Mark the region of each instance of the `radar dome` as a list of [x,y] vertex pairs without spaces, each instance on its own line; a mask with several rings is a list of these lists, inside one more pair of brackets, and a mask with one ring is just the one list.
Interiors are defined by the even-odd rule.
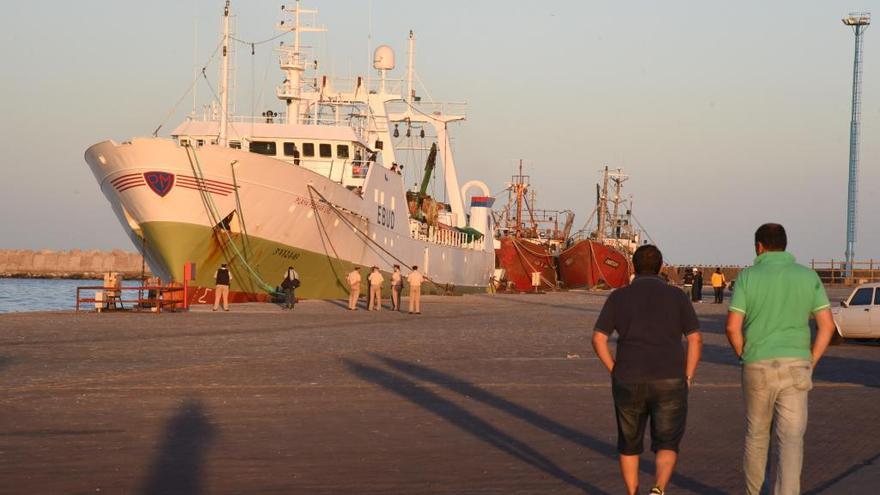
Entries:
[[377,47],[374,53],[374,60],[373,67],[378,70],[393,70],[395,66],[395,57],[393,49],[387,45],[382,45]]

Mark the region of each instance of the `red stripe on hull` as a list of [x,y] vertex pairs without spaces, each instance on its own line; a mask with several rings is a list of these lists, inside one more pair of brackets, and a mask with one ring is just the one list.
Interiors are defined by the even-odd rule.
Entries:
[[593,288],[603,284],[610,288],[617,288],[628,285],[630,276],[632,272],[628,256],[618,250],[600,243],[588,240],[583,240],[562,252],[559,257],[559,268],[561,278],[566,288]]
[[145,184],[143,178],[130,178],[119,182],[113,185],[118,189],[134,184]]
[[111,181],[111,184],[116,185],[120,182],[124,181],[124,180],[136,177],[142,178],[140,173],[133,173],[131,174],[127,174],[120,176],[116,178]]
[[208,185],[222,186],[228,188],[234,188],[234,184],[208,179],[201,179],[191,176],[181,175],[177,175],[178,180],[186,180],[196,182],[202,182]]
[[128,185],[119,187],[117,191],[121,192],[137,187],[145,186],[145,183],[141,182],[137,183],[135,183]]
[[220,195],[224,196],[228,196],[230,193],[230,191],[221,191],[210,188],[206,188],[202,187],[187,185],[189,184],[178,183],[177,186],[183,188],[193,190],[209,192]]
[[[206,304],[213,305],[215,296],[215,291],[213,287],[189,287],[189,294],[190,304]],[[237,291],[230,291],[228,299],[229,303],[264,302],[271,302],[271,295],[264,293],[255,294]]]
[[231,186],[214,183],[200,181],[186,178],[182,177],[178,177],[178,183],[186,183],[192,185],[197,185],[201,187],[208,187],[227,190],[231,192],[235,189]]

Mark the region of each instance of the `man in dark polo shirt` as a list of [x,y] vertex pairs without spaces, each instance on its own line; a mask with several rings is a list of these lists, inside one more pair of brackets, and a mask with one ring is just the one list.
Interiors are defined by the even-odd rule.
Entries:
[[[644,432],[649,419],[651,427],[651,449],[656,455],[656,475],[654,487],[649,493],[662,495],[671,477],[677,460],[679,444],[685,432],[688,392],[701,354],[702,342],[697,318],[687,294],[668,284],[658,276],[663,263],[661,251],[654,245],[643,245],[634,252],[633,259],[636,276],[630,286],[611,292],[601,311],[594,330],[592,342],[597,355],[612,375],[612,391],[618,428],[618,448],[621,470],[628,494],[635,495],[638,491],[638,475],[639,457],[643,450]],[[614,331],[618,334],[616,357],[612,356],[607,342]],[[682,344],[683,336],[687,341],[687,351]]]

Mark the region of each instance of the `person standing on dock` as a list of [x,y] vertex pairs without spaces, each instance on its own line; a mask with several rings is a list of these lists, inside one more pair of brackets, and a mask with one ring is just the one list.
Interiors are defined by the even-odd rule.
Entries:
[[285,273],[281,286],[285,295],[285,309],[293,310],[296,302],[295,293],[296,288],[298,288],[300,284],[299,275],[293,267],[289,266]]
[[692,297],[693,291],[693,286],[694,270],[690,267],[686,267],[683,274],[682,279],[683,289],[686,294],[690,297]]
[[[747,495],[758,495],[764,486],[771,431],[775,431],[777,442],[775,493],[779,495],[801,494],[800,482],[803,459],[803,439],[807,428],[808,394],[813,385],[812,378],[813,370],[830,343],[835,327],[825,289],[816,272],[797,263],[792,255],[786,252],[787,236],[782,225],[770,223],[759,226],[754,237],[756,256],[753,265],[739,274],[730,305],[727,321],[727,338],[736,355],[743,362],[742,385],[745,407],[746,434],[743,461]],[[815,316],[817,331],[811,348],[810,316]]]
[[373,266],[370,275],[368,276],[369,286],[369,290],[368,311],[377,311],[381,310],[381,298],[382,286],[384,282],[384,278],[379,270],[378,266]]
[[229,287],[232,279],[232,275],[226,263],[222,263],[215,273],[215,299],[212,311],[217,311],[222,298],[223,307],[224,311],[229,311],[228,301],[229,293]]
[[403,284],[403,278],[400,270],[400,266],[395,264],[393,272],[391,276],[391,290],[392,310],[396,311],[400,311],[400,297]]
[[714,292],[714,304],[723,304],[724,291],[726,284],[726,279],[720,267],[717,267],[715,272],[711,275],[711,284],[713,288]]
[[693,302],[702,303],[702,299],[703,279],[702,271],[697,268],[694,268],[694,275],[692,291],[693,296],[692,299]]
[[424,281],[424,277],[418,270],[418,266],[414,265],[413,264],[411,273],[407,277],[407,282],[410,286],[409,295],[409,314],[421,314],[420,309],[420,304],[421,286]]
[[350,290],[349,303],[348,310],[357,310],[357,304],[361,288],[361,282],[362,280],[359,268],[355,267],[347,276],[347,280]]
[[[680,442],[685,432],[689,391],[701,356],[702,342],[698,320],[692,304],[681,290],[667,284],[659,275],[663,263],[661,251],[654,245],[642,245],[633,253],[633,263],[637,276],[630,285],[616,290],[609,295],[600,313],[594,329],[592,344],[598,357],[611,374],[612,389],[618,432],[617,448],[622,476],[629,495],[639,494],[639,465],[645,428],[649,423],[651,432],[651,449],[655,454],[656,475],[651,494],[662,495],[672,476],[678,455]],[[615,330],[618,335],[616,356],[612,356],[608,342]],[[682,345],[682,336],[687,339],[687,350]]]

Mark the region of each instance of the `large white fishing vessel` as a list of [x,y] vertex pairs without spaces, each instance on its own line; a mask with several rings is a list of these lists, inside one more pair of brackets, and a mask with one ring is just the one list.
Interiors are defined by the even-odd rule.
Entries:
[[[297,295],[309,298],[335,298],[347,294],[346,274],[354,267],[377,266],[386,273],[397,263],[406,271],[414,264],[431,280],[430,291],[464,292],[485,289],[494,267],[489,189],[480,181],[459,185],[448,126],[465,118],[460,112],[446,113],[450,105],[421,101],[414,86],[415,35],[409,34],[406,76],[396,80],[388,76],[395,67],[395,54],[388,45],[374,49],[373,74],[343,80],[319,73],[319,64],[301,40],[301,34],[324,30],[316,25],[316,11],[303,9],[298,1],[291,7],[282,7],[286,19],[277,26],[286,38],[279,48],[283,81],[275,92],[284,109],[246,118],[230,115],[231,63],[230,5],[227,0],[223,14],[223,28],[219,49],[220,75],[217,94],[202,116],[191,115],[166,137],[135,138],[121,143],[106,141],[92,145],[84,155],[116,215],[156,276],[182,283],[185,263],[196,263],[195,301],[210,300],[215,269],[225,261],[232,270],[232,300],[261,300],[273,292],[288,266],[295,266],[303,283]],[[434,174],[442,178],[445,199],[428,193]],[[408,191],[405,178],[417,170],[421,187]],[[426,159],[404,165],[402,158],[417,149]]]

